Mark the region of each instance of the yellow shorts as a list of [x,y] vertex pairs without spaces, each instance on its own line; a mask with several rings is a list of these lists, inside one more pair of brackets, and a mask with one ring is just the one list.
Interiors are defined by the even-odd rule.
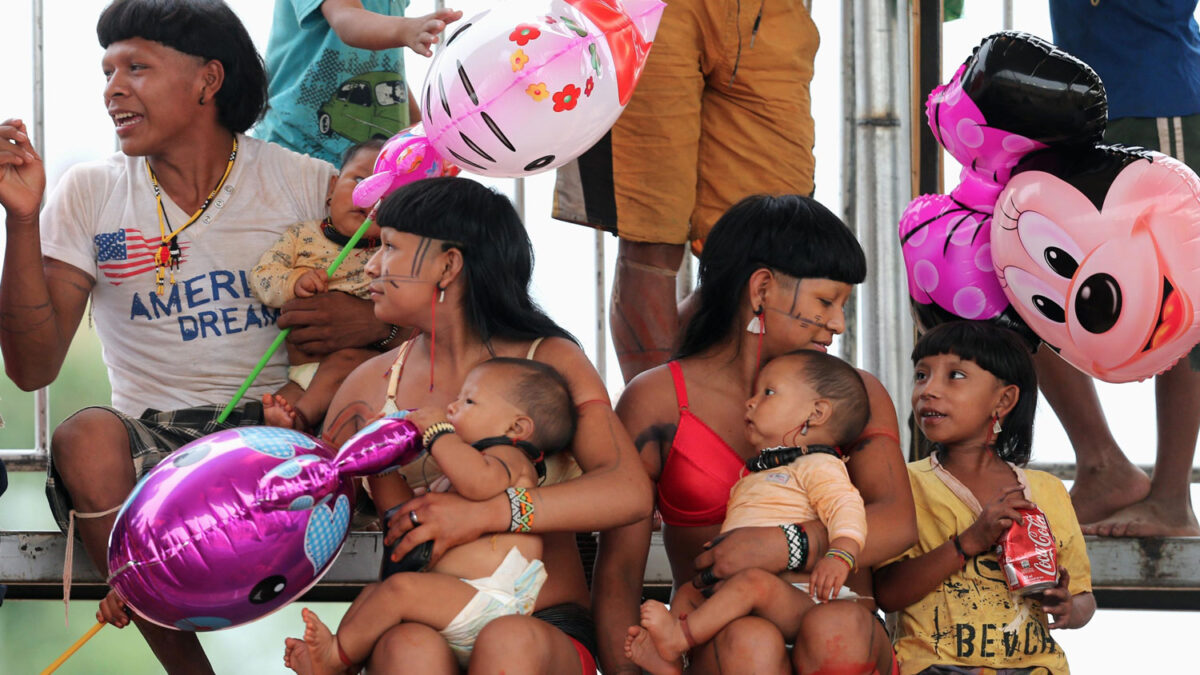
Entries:
[[817,29],[800,0],[669,0],[646,65],[632,99],[610,133],[580,159],[559,169],[553,217],[607,230],[631,241],[678,244],[692,241],[697,253],[712,224],[733,204],[749,195],[763,193],[812,194],[814,129],[809,91],[819,39]]

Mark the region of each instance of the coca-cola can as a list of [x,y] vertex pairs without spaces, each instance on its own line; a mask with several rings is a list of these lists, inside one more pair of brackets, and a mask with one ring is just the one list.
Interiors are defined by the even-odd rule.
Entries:
[[1038,593],[1058,585],[1058,566],[1056,545],[1046,516],[1038,507],[1030,509],[1018,509],[1023,522],[1014,523],[1001,539],[999,546],[999,562],[1005,574],[1009,590],[1023,596]]

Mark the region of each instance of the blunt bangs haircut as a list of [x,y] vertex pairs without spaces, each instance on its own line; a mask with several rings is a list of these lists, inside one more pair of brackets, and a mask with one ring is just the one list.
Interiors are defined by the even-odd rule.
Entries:
[[106,49],[113,43],[135,38],[157,42],[183,53],[209,60],[218,60],[224,68],[224,81],[215,98],[219,121],[223,127],[235,133],[247,131],[261,116],[267,99],[267,81],[264,64],[245,27],[231,8],[219,0],[116,0],[103,11],[97,24],[97,34],[101,46]]
[[514,340],[531,340],[541,337],[561,337],[578,343],[573,336],[547,316],[531,297],[529,291],[533,266],[533,247],[519,217],[507,197],[470,179],[444,177],[421,180],[398,188],[383,200],[377,215],[379,227],[442,241],[441,251],[458,248],[464,260],[462,276],[466,285],[464,308],[469,324],[486,345],[495,337]]
[[497,357],[488,360],[483,364],[513,369],[517,371],[508,382],[509,389],[505,397],[533,420],[535,428],[531,442],[548,457],[568,447],[575,435],[577,414],[566,380],[556,369],[542,362],[521,358]]
[[1036,372],[1026,343],[1014,332],[987,322],[961,320],[941,324],[926,332],[917,342],[913,349],[911,359],[914,366],[923,358],[945,354],[972,361],[1007,385],[1016,385],[1019,389],[1018,402],[1003,423],[1001,432],[996,439],[996,449],[1001,459],[1023,466],[1030,460],[1034,419],[1038,395]]
[[750,276],[759,268],[769,268],[800,280],[809,278],[828,279],[853,285],[861,283],[866,275],[865,255],[853,232],[834,214],[813,199],[797,195],[758,195],[745,198],[730,208],[713,227],[704,245],[698,268],[699,307],[687,327],[676,359],[695,354],[723,340],[731,331]]

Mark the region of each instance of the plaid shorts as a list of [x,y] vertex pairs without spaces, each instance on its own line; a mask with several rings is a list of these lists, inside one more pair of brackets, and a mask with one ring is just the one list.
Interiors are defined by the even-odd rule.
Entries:
[[[148,408],[139,419],[105,406],[92,406],[114,414],[124,425],[128,433],[130,452],[136,476],[139,480],[163,459],[180,447],[194,440],[224,429],[263,424],[262,404],[256,401],[249,401],[233,410],[223,424],[216,421],[225,406],[209,405],[163,412]],[[52,459],[47,459],[46,495],[53,515],[60,529],[66,532],[73,503],[54,467]]]

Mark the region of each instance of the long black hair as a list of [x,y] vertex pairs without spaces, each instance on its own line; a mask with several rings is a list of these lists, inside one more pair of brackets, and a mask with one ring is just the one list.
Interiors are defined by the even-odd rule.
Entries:
[[224,70],[224,80],[215,98],[220,125],[233,132],[245,132],[262,116],[267,97],[267,81],[264,65],[244,25],[228,5],[219,0],[114,0],[102,13],[97,24],[97,35],[101,46],[106,49],[113,43],[135,38],[157,42],[183,53],[221,62]]
[[797,195],[766,196],[759,195],[745,198],[730,208],[715,224],[708,236],[700,257],[698,272],[699,307],[687,325],[676,359],[696,354],[724,340],[733,330],[747,282],[752,274],[760,268],[769,268],[798,279],[823,278],[850,284],[862,283],[866,274],[865,255],[853,232],[835,215],[815,200]]
[[915,344],[911,358],[914,365],[922,358],[944,354],[951,354],[965,360],[972,361],[1007,385],[1016,385],[1019,390],[1018,401],[1003,423],[1001,433],[995,438],[995,448],[1001,459],[1023,466],[1030,460],[1034,419],[1038,394],[1036,373],[1027,343],[1016,333],[988,322],[963,320],[941,324],[929,330]]
[[377,214],[378,226],[442,241],[442,251],[456,247],[462,254],[465,285],[464,307],[468,323],[486,345],[491,339],[530,340],[542,337],[561,337],[578,343],[572,335],[548,317],[529,295],[533,264],[533,249],[527,233],[511,203],[505,196],[472,180],[461,178],[434,178],[419,181],[400,187],[384,199]]

